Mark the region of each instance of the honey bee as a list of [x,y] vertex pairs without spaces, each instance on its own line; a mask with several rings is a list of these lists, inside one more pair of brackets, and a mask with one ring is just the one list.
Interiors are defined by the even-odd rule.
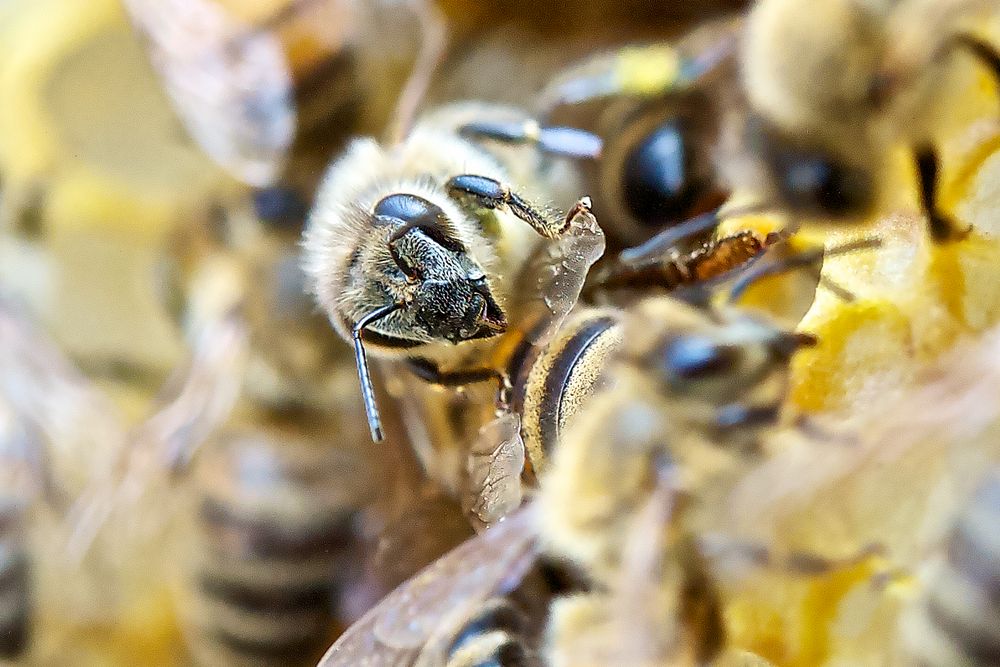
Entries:
[[333,637],[343,610],[338,607],[348,581],[359,575],[359,509],[365,505],[371,476],[364,471],[364,460],[309,433],[300,434],[305,428],[291,424],[267,430],[255,424],[252,430],[230,429],[197,465],[194,474],[193,538],[187,542],[191,563],[184,575],[188,600],[178,606],[187,617],[188,643],[200,664],[305,664],[317,658]]
[[732,182],[757,190],[766,202],[775,204],[794,214],[834,221],[863,218],[883,204],[880,183],[891,148],[910,147],[918,175],[920,201],[933,239],[938,242],[962,238],[964,231],[938,204],[939,159],[932,138],[950,96],[941,92],[953,77],[958,54],[968,53],[1000,78],[1000,59],[995,48],[975,35],[974,21],[993,12],[996,4],[979,0],[876,2],[866,3],[838,0],[808,6],[789,0],[765,0],[756,4],[746,19],[740,51],[741,78],[748,105],[737,158],[721,162],[732,167]]
[[[726,85],[740,25],[738,18],[710,21],[676,42],[628,47],[592,56],[555,75],[537,97],[540,119],[515,124],[472,122],[460,130],[468,136],[508,143],[530,143],[546,154],[577,159],[587,176],[587,184],[595,193],[595,210],[616,248],[638,244],[665,228],[719,207],[727,195],[714,167],[714,149],[719,131],[719,114],[732,87]],[[568,125],[552,125],[552,118],[596,115],[595,119]]]
[[[243,347],[239,330],[226,327],[204,332],[201,353],[167,385],[157,407],[130,429],[107,396],[78,371],[45,336],[28,323],[13,304],[0,301],[0,368],[0,397],[5,420],[3,493],[9,498],[10,582],[11,623],[18,621],[13,606],[21,594],[25,608],[37,610],[31,633],[18,639],[22,652],[33,660],[65,660],[72,651],[81,664],[91,664],[85,655],[118,656],[123,660],[144,660],[145,651],[177,653],[157,643],[169,635],[169,623],[144,628],[149,618],[131,623],[134,610],[154,606],[165,592],[168,534],[176,516],[171,487],[172,475],[229,414],[234,398],[227,381],[230,365],[238,365]],[[142,646],[127,639],[130,632],[149,632],[157,638]],[[117,631],[87,635],[86,629],[113,624]],[[14,574],[29,575],[32,586],[23,589],[14,580]],[[74,638],[81,635],[90,637],[82,644]],[[141,572],[145,583],[135,581]]]
[[[419,76],[406,79],[405,63],[416,60],[416,71],[429,69],[420,59],[434,59],[444,43],[442,19],[425,0],[408,0],[404,12],[394,11],[390,2],[354,3],[341,0],[268,0],[253,7],[219,4],[211,0],[177,0],[166,5],[145,0],[130,0],[126,5],[134,24],[146,39],[149,55],[185,128],[205,153],[238,180],[254,189],[250,198],[258,218],[278,224],[302,225],[321,172],[352,130],[371,131],[386,124],[398,93],[401,106],[421,96]],[[396,109],[397,122],[406,123],[408,108]]]
[[528,506],[511,514],[502,521],[456,548],[401,585],[340,636],[320,662],[321,667],[363,664],[411,664],[434,665],[446,664],[449,648],[455,660],[474,649],[462,639],[462,629],[472,630],[476,623],[476,614],[483,616],[484,603],[516,589],[538,557],[537,540],[533,525],[532,507]]
[[900,625],[912,660],[926,665],[988,665],[997,662],[999,641],[995,620],[997,612],[994,585],[1000,572],[1000,558],[995,543],[993,530],[1000,507],[1000,479],[994,470],[984,481],[978,490],[956,518],[947,539],[943,562],[936,563],[923,599],[910,610]]
[[341,337],[354,343],[362,391],[373,439],[380,440],[382,436],[365,350],[374,350],[381,356],[407,358],[424,376],[442,384],[460,384],[500,378],[495,368],[444,368],[440,365],[462,363],[474,349],[480,352],[509,327],[508,312],[513,282],[539,238],[553,239],[570,233],[576,219],[589,219],[589,200],[580,200],[565,217],[544,213],[516,190],[530,181],[532,161],[523,164],[508,153],[490,153],[455,132],[455,118],[465,116],[524,117],[513,109],[455,106],[424,117],[399,144],[384,148],[371,139],[355,139],[326,174],[304,236],[304,263],[311,290]]
[[[780,414],[790,359],[798,348],[816,343],[808,334],[788,332],[760,318],[732,309],[713,314],[668,297],[648,299],[637,304],[624,325],[624,344],[606,371],[609,378],[607,389],[597,393],[565,437],[542,484],[541,511],[553,528],[545,534],[555,551],[586,561],[592,571],[609,574],[623,539],[620,516],[633,515],[653,486],[656,458],[666,455],[689,475],[716,475],[725,470],[734,455],[756,452],[761,429],[771,426]],[[598,459],[597,447],[629,454],[605,462]],[[698,457],[702,469],[685,467],[687,457]],[[579,500],[569,507],[561,500],[570,490]],[[605,490],[594,503],[581,502],[599,489]]]

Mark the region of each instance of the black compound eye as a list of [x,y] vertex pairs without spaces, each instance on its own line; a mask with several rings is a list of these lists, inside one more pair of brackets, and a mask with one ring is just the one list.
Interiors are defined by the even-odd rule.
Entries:
[[693,149],[686,135],[684,120],[672,119],[658,127],[644,138],[625,157],[622,176],[622,191],[624,203],[633,217],[641,223],[651,226],[660,226],[668,221],[684,217],[698,195],[701,188],[694,173],[694,160]]
[[660,364],[668,377],[684,380],[704,379],[731,373],[739,364],[742,356],[739,347],[722,344],[700,336],[690,335],[676,338],[668,343],[663,349]]
[[283,229],[297,229],[303,226],[304,221],[308,213],[308,206],[302,195],[294,189],[283,186],[272,186],[254,191],[253,196],[253,202],[256,215],[262,222],[273,227]]
[[796,137],[787,135],[760,118],[752,117],[748,127],[748,144],[762,155],[783,203],[796,210],[835,217],[853,217],[865,214],[874,204],[876,190],[873,174],[862,166],[850,163],[847,157],[819,147],[803,145]]
[[416,195],[404,193],[397,193],[385,197],[378,202],[373,211],[376,216],[382,216],[406,222],[412,222],[426,219],[432,221],[442,211],[428,201]]
[[838,162],[829,156],[803,154],[791,156],[781,164],[778,174],[780,190],[787,201],[794,206],[818,211],[836,217],[844,217],[861,214],[870,208],[874,195],[874,188],[871,176],[863,170]]

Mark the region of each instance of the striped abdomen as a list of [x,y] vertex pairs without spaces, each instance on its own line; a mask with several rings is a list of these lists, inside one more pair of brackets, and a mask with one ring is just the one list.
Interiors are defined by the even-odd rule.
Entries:
[[934,667],[964,665],[980,667],[1000,664],[1000,475],[993,474],[979,490],[955,523],[948,538],[944,561],[929,584],[925,597],[904,628],[910,652],[918,664]]
[[621,342],[621,329],[619,316],[616,311],[601,309],[583,309],[570,315],[553,340],[543,347],[515,357],[517,367],[510,372],[515,386],[513,408],[522,415],[522,435],[527,453],[535,470],[540,470],[546,457],[558,441],[568,422],[594,392],[608,357]]
[[15,497],[0,498],[0,659],[11,660],[21,657],[29,645],[32,606],[29,558],[25,537],[26,505]]
[[337,491],[338,475],[357,475],[357,471],[322,468],[321,459],[294,460],[295,442],[267,441],[262,435],[231,439],[226,457],[212,465],[203,481],[197,514],[200,553],[192,578],[196,626],[191,646],[201,663],[208,665],[293,665],[314,662],[331,640],[335,622],[339,567],[354,536],[352,507]]
[[448,649],[445,667],[527,667],[539,664],[527,644],[525,636],[528,630],[528,618],[505,598],[490,599],[458,629]]

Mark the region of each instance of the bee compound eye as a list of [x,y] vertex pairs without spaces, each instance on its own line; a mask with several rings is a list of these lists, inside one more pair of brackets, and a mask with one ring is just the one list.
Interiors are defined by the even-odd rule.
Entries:
[[729,373],[739,364],[741,353],[738,347],[718,343],[702,336],[688,335],[675,338],[663,348],[660,361],[663,370],[669,378],[684,380],[704,379]]
[[623,202],[631,215],[642,224],[652,226],[662,225],[665,221],[683,216],[696,196],[693,180],[693,155],[686,134],[684,120],[677,118],[663,123],[642,139],[626,156],[622,167],[621,186]]

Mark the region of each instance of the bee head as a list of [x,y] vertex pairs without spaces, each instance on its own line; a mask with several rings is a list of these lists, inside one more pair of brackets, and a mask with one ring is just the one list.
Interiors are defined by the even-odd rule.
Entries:
[[488,338],[504,332],[507,326],[506,316],[494,296],[485,273],[460,240],[449,233],[451,226],[441,208],[416,195],[399,193],[383,198],[375,207],[374,214],[381,222],[396,227],[389,240],[390,253],[401,274],[401,279],[410,285],[410,298],[406,308],[411,314],[412,320],[426,337],[457,343],[467,340]]

